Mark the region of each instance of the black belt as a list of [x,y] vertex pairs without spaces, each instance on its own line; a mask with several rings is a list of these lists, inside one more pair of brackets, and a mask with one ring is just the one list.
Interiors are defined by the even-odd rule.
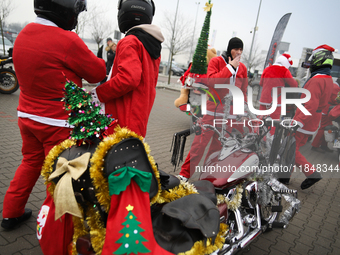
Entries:
[[49,101],[60,101],[64,98],[56,98],[54,99],[49,99]]
[[321,110],[316,110],[316,113],[321,113],[323,111]]

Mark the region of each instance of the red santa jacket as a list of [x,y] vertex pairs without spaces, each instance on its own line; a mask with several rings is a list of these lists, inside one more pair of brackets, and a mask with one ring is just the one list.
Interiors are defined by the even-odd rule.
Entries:
[[277,100],[279,107],[281,104],[281,87],[298,87],[298,83],[294,80],[290,72],[286,67],[278,65],[274,65],[267,67],[263,72],[263,73],[261,77],[260,84],[263,88],[262,87],[261,97],[259,103],[263,105],[269,105],[271,104],[273,100],[272,95],[272,89],[275,87],[279,88],[278,89],[278,102]]
[[[134,35],[128,35],[118,43],[112,72],[112,76],[110,80],[96,88],[97,95],[100,102],[105,103],[105,112],[113,115],[111,116],[119,121],[116,123],[122,127],[127,127],[131,130],[144,137],[146,135],[148,119],[153,105],[156,94],[156,88],[159,70],[160,58],[156,59],[152,58],[140,40]],[[108,133],[113,133],[114,126],[109,128]],[[157,36],[163,38],[159,29]]]
[[331,76],[327,75],[318,74],[309,80],[304,87],[306,89],[310,91],[311,95],[311,99],[303,105],[312,115],[306,115],[299,109],[297,109],[295,114],[294,119],[299,124],[301,128],[298,129],[299,132],[307,134],[314,134],[317,129],[318,129],[322,114],[323,109],[327,106],[331,96],[333,87],[333,81]]
[[336,100],[337,97],[339,92],[340,92],[340,88],[338,84],[334,83],[333,82],[333,87],[331,95],[328,103],[326,107],[323,109],[322,114],[323,115],[327,115],[329,111],[330,106],[333,105],[338,105],[338,102]]
[[[207,75],[209,79],[209,83],[214,84],[230,84],[232,78],[236,78],[235,82],[235,86],[241,89],[243,93],[245,102],[247,102],[247,89],[248,85],[247,70],[246,66],[240,62],[239,66],[236,71],[235,71],[231,65],[227,64],[222,56],[218,56],[211,59],[209,63],[207,71]],[[215,113],[215,106],[213,102],[209,101],[207,103],[208,115],[209,113],[209,109],[211,110],[213,115],[220,115]],[[219,95],[222,100],[229,91],[228,89],[215,89]],[[216,111],[218,113],[223,114],[224,110],[222,105],[218,105]],[[232,115],[228,117],[232,118]]]
[[13,62],[20,86],[20,91],[18,111],[27,114],[31,114],[42,117],[47,117],[52,119],[65,120],[68,118],[68,113],[63,109],[64,105],[60,100],[64,97],[63,90],[66,80],[63,74],[70,80],[71,80],[81,87],[83,78],[89,82],[94,83],[98,82],[104,78],[106,74],[106,69],[104,60],[97,58],[88,48],[75,32],[66,31],[58,27],[43,25],[35,23],[30,23],[21,31],[15,41],[13,53]]

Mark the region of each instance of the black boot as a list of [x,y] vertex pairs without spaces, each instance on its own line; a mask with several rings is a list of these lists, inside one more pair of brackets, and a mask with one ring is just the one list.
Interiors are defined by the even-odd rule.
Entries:
[[15,228],[21,224],[23,222],[27,220],[31,217],[32,213],[32,210],[27,208],[25,208],[25,210],[24,214],[19,217],[15,218],[5,218],[2,220],[1,227],[7,230],[11,230]]
[[317,172],[314,172],[314,173],[307,177],[301,184],[301,189],[303,190],[308,188],[315,184],[317,182],[321,180],[322,178],[321,174]]

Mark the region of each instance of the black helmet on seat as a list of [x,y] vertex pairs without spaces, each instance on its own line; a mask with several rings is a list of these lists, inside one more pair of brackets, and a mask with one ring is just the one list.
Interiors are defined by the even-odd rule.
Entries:
[[34,10],[37,15],[45,18],[53,22],[60,27],[66,30],[71,30],[75,28],[77,24],[77,19],[80,12],[86,10],[87,4],[87,0],[34,0]]
[[155,8],[153,0],[119,0],[118,5],[118,23],[120,31],[124,33],[134,26],[144,24],[151,24],[155,12]]

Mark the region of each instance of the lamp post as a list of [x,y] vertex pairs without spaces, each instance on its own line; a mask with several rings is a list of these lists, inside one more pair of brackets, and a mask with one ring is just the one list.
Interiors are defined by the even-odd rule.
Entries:
[[177,16],[178,10],[179,0],[177,2],[177,4],[175,16],[173,29],[172,34],[171,43],[168,62],[168,70],[167,68],[168,74],[168,84],[170,84],[171,73],[172,61],[173,52],[174,44],[174,37],[176,26]]
[[192,56],[193,45],[194,41],[195,33],[196,25],[197,21],[198,11],[200,3],[201,2],[195,2],[196,5],[197,3],[197,8],[195,20],[193,34],[192,39],[190,52],[189,61],[188,63],[190,63]]
[[[257,24],[259,16],[261,6],[262,0],[260,0],[260,2],[257,15],[256,21],[254,29],[252,41],[249,55],[247,69],[249,69],[250,64],[252,51],[253,47],[254,39],[255,39],[255,35],[257,28]],[[251,70],[247,70],[249,71]]]

